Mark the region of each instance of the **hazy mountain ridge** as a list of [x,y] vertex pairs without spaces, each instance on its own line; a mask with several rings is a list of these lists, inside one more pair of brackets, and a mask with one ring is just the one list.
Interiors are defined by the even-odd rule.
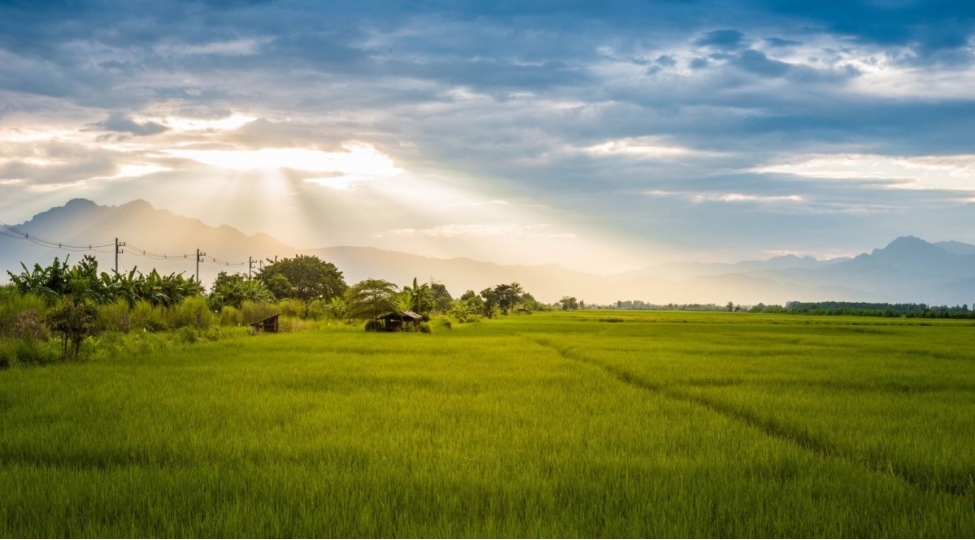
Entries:
[[[441,259],[368,247],[345,246],[299,250],[265,234],[247,235],[227,225],[216,227],[154,207],[142,199],[118,206],[101,206],[82,198],[38,214],[15,228],[45,239],[77,244],[112,244],[116,238],[129,243],[120,259],[120,270],[157,268],[162,272],[182,272],[188,276],[195,272],[194,254],[197,246],[207,253],[206,261],[199,266],[202,281],[209,284],[219,271],[247,273],[247,266],[229,266],[212,263],[213,258],[236,263],[254,259],[293,256],[298,253],[316,255],[337,265],[349,283],[372,277],[386,279],[403,286],[415,277],[423,281],[434,279],[445,284],[454,296],[502,283],[519,282],[539,299],[550,303],[568,294],[591,303],[610,303],[619,300],[641,300],[654,303],[783,303],[791,300],[828,301],[921,302],[935,304],[975,303],[975,245],[954,241],[931,243],[912,236],[898,238],[886,246],[850,259],[820,260],[792,255],[731,264],[673,263],[608,277],[566,269],[556,265],[503,265],[465,258]],[[20,271],[20,262],[48,264],[58,255],[63,261],[64,253],[17,239],[0,237],[0,270]],[[175,260],[156,260],[135,256],[136,247],[153,252],[188,257]],[[103,270],[114,266],[113,247],[97,255]],[[86,255],[72,252],[72,262]]]

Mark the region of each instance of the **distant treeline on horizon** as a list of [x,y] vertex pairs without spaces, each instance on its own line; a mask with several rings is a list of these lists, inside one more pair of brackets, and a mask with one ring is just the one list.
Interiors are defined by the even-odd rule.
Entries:
[[747,311],[753,313],[771,313],[817,315],[844,315],[886,317],[969,319],[975,319],[975,309],[969,309],[967,304],[952,307],[946,306],[932,306],[922,303],[882,303],[829,301],[823,302],[788,302],[784,305],[768,305],[761,303],[747,308],[743,308],[730,302],[723,306],[715,304],[654,304],[636,300],[628,301],[617,301],[615,305],[603,306],[590,306],[606,309],[684,311]]

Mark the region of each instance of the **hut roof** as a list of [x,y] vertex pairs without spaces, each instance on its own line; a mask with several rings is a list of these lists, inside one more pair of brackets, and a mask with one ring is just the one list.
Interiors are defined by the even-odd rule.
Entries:
[[249,326],[253,326],[261,324],[278,318],[282,314],[278,313],[273,315],[272,315],[262,319],[249,323]]
[[412,311],[407,310],[405,311],[397,311],[388,313],[376,318],[387,320],[391,319],[406,320],[406,319],[413,320],[418,320],[422,319],[422,316]]

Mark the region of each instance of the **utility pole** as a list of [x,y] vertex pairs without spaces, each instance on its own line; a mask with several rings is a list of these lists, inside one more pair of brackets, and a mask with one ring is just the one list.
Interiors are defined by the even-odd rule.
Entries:
[[125,252],[121,248],[127,244],[124,242],[120,242],[116,236],[115,241],[115,270],[116,274],[118,273],[119,259],[119,254],[123,253]]
[[252,279],[252,275],[253,265],[255,261],[249,255],[248,266],[248,279]]
[[200,283],[199,272],[199,265],[203,257],[205,257],[206,253],[201,251],[197,247],[196,254],[196,273],[194,277],[198,284]]

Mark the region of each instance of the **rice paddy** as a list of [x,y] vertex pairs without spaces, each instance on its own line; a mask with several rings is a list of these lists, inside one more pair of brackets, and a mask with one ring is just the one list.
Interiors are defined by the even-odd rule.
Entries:
[[375,334],[341,326],[292,334],[245,336],[170,350],[99,356],[90,362],[0,371],[0,535],[6,537],[445,537],[860,537],[975,537],[975,326],[969,321],[927,321],[742,314],[585,311],[514,316],[425,333]]

